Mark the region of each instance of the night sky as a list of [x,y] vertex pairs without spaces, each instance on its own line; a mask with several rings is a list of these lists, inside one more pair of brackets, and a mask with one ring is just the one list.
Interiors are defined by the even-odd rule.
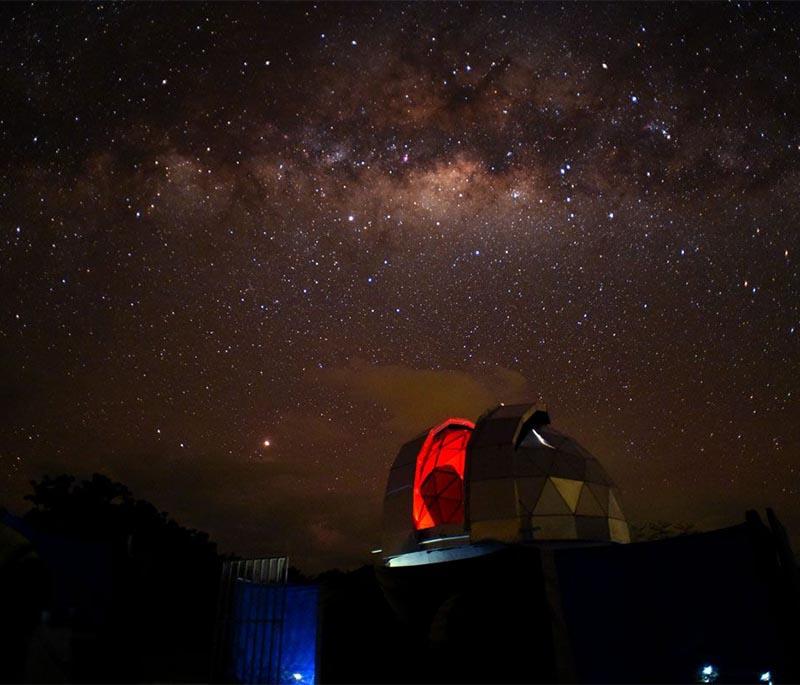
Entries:
[[632,522],[665,519],[709,528],[741,522],[746,508],[772,505],[798,541],[800,518],[800,7],[782,5],[226,4],[5,5],[0,10],[0,487],[5,506],[22,513],[29,480],[46,474],[106,472],[187,525],[209,531],[224,550],[252,556],[286,551],[305,571],[360,563],[379,542],[380,502],[389,466],[402,442],[451,414],[473,419],[494,403],[546,400],[554,423],[597,455],[619,485]]

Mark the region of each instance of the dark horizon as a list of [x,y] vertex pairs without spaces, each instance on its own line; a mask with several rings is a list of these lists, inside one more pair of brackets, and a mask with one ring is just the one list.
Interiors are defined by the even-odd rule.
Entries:
[[0,298],[0,504],[21,515],[29,481],[45,475],[105,473],[186,526],[208,532],[224,551],[252,557],[284,552],[306,572],[360,564],[379,543],[381,502],[387,472],[402,442],[451,416],[474,419],[498,402],[545,400],[555,425],[597,456],[620,488],[628,520],[686,522],[705,530],[742,522],[745,510],[772,507],[800,544],[800,406],[798,392],[800,301],[798,28],[796,5],[526,4],[296,4],[134,4],[4,5],[0,33],[0,82],[7,103],[0,121]]

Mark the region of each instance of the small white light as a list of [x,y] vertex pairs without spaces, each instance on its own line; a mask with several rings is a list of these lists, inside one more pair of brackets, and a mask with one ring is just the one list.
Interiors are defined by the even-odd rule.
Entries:
[[302,674],[296,672],[292,674],[292,676],[296,682],[297,682],[301,681],[303,677]]
[[759,678],[760,682],[769,683],[771,683],[771,672],[769,671],[765,671],[767,672],[762,673]]
[[699,671],[699,681],[703,683],[709,683],[716,682],[719,676],[719,673],[715,666],[710,664],[706,664],[701,667]]
[[272,444],[271,443],[269,439],[265,439],[263,442],[263,446],[266,447],[268,447]]

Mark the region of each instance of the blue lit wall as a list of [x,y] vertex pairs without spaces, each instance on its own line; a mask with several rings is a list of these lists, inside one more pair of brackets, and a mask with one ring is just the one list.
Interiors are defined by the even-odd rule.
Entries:
[[229,675],[238,682],[249,683],[314,684],[316,676],[318,599],[319,591],[317,586],[261,585],[241,580],[236,583],[234,591],[229,649]]

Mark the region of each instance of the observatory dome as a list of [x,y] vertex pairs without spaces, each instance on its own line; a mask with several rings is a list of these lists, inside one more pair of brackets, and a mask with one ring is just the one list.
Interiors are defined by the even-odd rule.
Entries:
[[[532,404],[497,406],[474,422],[464,419],[449,419],[402,445],[390,471],[385,495],[382,548],[383,558],[389,566],[402,555],[412,555],[419,564],[433,551],[453,550],[500,543],[535,543],[543,541],[629,542],[629,533],[617,489],[597,459],[572,439],[551,426],[548,413]],[[436,555],[426,560],[454,558],[450,555]]]

